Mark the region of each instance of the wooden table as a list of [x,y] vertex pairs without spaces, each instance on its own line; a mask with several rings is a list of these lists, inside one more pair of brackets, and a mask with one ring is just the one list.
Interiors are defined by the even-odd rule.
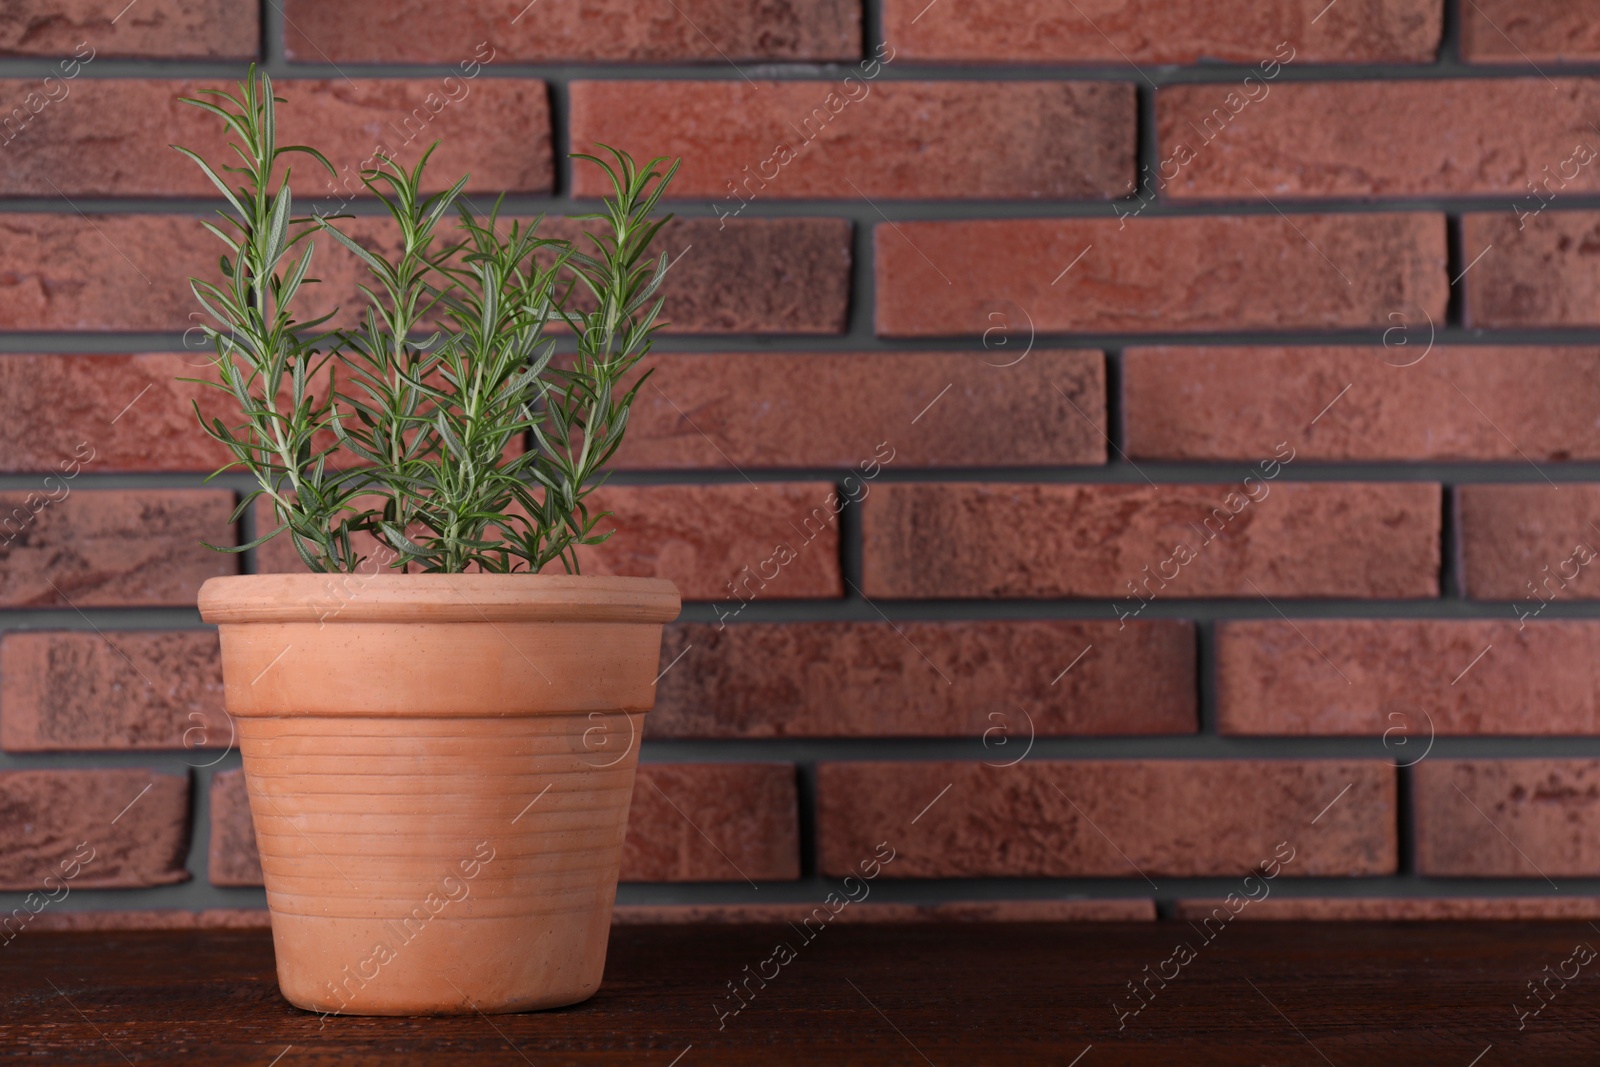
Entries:
[[[0,1063],[90,1064],[157,1063],[301,1065],[363,1063],[554,1065],[617,1063],[686,1067],[730,1063],[1004,1065],[1427,1065],[1600,1064],[1600,961],[1573,947],[1600,944],[1600,933],[1586,923],[1235,923],[1207,941],[1185,922],[1151,924],[894,926],[834,925],[803,944],[790,926],[632,927],[614,931],[605,987],[583,1006],[534,1014],[393,1019],[319,1016],[291,1008],[276,992],[270,938],[265,932],[24,933],[0,952]],[[726,986],[769,957],[780,939],[798,949],[793,959],[736,1014],[717,1015],[734,1007]],[[1145,975],[1175,976],[1150,979],[1142,1011],[1125,984]],[[1536,1001],[1527,982],[1543,975],[1549,992]],[[1194,951],[1180,966],[1173,955],[1179,941]]]

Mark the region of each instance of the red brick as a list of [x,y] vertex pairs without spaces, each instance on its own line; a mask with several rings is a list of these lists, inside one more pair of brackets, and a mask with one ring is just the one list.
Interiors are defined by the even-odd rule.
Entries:
[[[836,334],[845,332],[850,301],[851,225],[846,219],[790,218],[731,220],[684,217],[665,224],[652,250],[669,254],[675,261],[661,292],[667,302],[663,316],[671,333],[730,333]],[[577,240],[577,228],[555,226],[551,232]]]
[[[995,345],[986,353],[788,354],[654,354],[647,363],[655,371],[636,402],[626,441],[614,465],[634,469],[853,467],[890,454],[885,466],[994,466],[1100,464],[1106,460],[1105,380],[1101,353],[1081,350],[1026,351],[1024,337],[1007,346]],[[209,413],[224,403],[214,392],[178,379],[205,376],[212,358],[208,348],[174,355],[0,355],[0,470],[50,471],[81,442],[95,449],[89,471],[212,470],[228,461],[228,454],[200,431],[190,402],[199,399]],[[1525,349],[1506,350],[1526,364]],[[81,427],[98,427],[88,442]]]
[[[62,461],[94,453],[83,468],[93,472],[124,471],[212,471],[228,461],[229,454],[200,430],[191,402],[198,400],[213,409],[217,395],[201,386],[177,380],[186,377],[206,377],[213,357],[209,350],[175,354],[107,355],[0,355],[0,470],[11,472],[55,472]],[[87,447],[74,457],[79,444]]]
[[194,218],[174,216],[99,216],[88,219],[68,214],[11,214],[0,220],[0,328],[11,330],[183,330],[196,323],[187,316],[198,308],[186,282],[190,275],[209,277],[217,270],[215,243]]
[[440,19],[437,8],[426,0],[399,0],[375,10],[360,0],[285,0],[285,47],[290,59],[303,62],[454,63],[486,55],[481,44],[490,42],[489,62],[504,63],[567,59],[601,61],[644,61],[849,60],[861,55],[860,5],[848,0],[811,0],[797,4],[752,4],[729,0],[592,0],[580,8],[559,4],[531,4],[524,10],[487,0],[470,0],[452,6],[449,19]]
[[[622,857],[621,877],[623,881],[684,882],[795,880],[799,875],[798,810],[793,765],[770,763],[658,764],[640,764]],[[261,885],[261,876],[242,773],[234,770],[213,776],[209,879],[216,885]]]
[[[826,762],[818,765],[817,818],[821,870],[830,877],[850,874],[884,842],[898,854],[882,868],[887,877],[1174,877],[1243,875],[1272,860],[1279,842],[1295,850],[1280,872],[1290,876],[1387,874],[1397,867],[1395,771],[1384,763],[1328,760],[1263,761],[1029,761],[1000,770],[972,762]],[[1348,785],[1348,795],[1329,806]]]
[[1134,459],[1254,460],[1271,453],[1267,444],[1288,436],[1301,459],[1325,461],[1396,460],[1559,460],[1600,458],[1600,428],[1586,399],[1600,390],[1600,348],[1429,346],[1430,326],[1418,316],[1392,326],[1383,347],[1169,347],[1128,349],[1123,355],[1123,399],[1127,454]]
[[1013,346],[997,346],[987,353],[755,354],[653,355],[647,363],[654,371],[635,402],[617,467],[639,469],[861,467],[876,461],[885,467],[1062,465],[1106,462],[1105,374],[1102,354],[1094,351],[1035,351],[1008,367],[1024,353],[1025,339],[1015,338]]
[[1600,485],[1567,483],[1558,488],[1547,485],[1468,485],[1456,489],[1465,594],[1477,600],[1514,600],[1517,616],[1541,611],[1545,601],[1569,599],[1600,599],[1600,521]]
[[1417,866],[1419,874],[1436,877],[1587,877],[1600,872],[1600,761],[1548,759],[1508,760],[1440,760],[1428,760],[1415,767],[1413,788]]
[[[839,597],[843,595],[834,486],[824,483],[736,484],[691,486],[607,486],[590,498],[591,513],[612,512],[598,527],[617,531],[605,542],[579,551],[582,573],[668,578],[676,583],[684,599],[733,601]],[[259,569],[265,573],[300,572],[306,569],[288,540],[281,536],[258,548]],[[780,545],[793,551],[793,558],[780,566]]]
[[189,829],[189,782],[186,775],[163,774],[137,769],[0,771],[0,888],[8,890],[41,890],[46,877],[54,876],[54,885],[70,874],[69,888],[132,888],[168,885],[189,880],[185,866]]
[[[672,197],[714,198],[718,215],[741,211],[745,200],[841,198],[1103,199],[1131,193],[1135,175],[1136,95],[1134,85],[1103,82],[873,82],[881,67],[871,66],[848,81],[578,81],[571,86],[571,141],[585,152],[595,143],[618,146],[642,159],[663,156],[684,160],[671,188]],[[611,185],[595,166],[579,166],[573,172],[578,196],[608,195]]]
[[59,911],[45,911],[34,917],[26,927],[31,931],[75,931],[178,930],[207,929],[270,929],[270,912],[264,908],[218,908],[195,911],[179,909],[138,909]]
[[226,748],[234,735],[225,711],[216,635],[211,631],[13,632],[0,637],[0,746],[9,751],[136,750]]
[[[1590,897],[1351,897],[1265,898],[1236,913],[1237,917],[1262,920],[1297,921],[1514,921],[1600,918],[1600,901]],[[1195,921],[1213,914],[1214,909],[1223,906],[1222,900],[1181,900],[1176,902],[1174,918]]]
[[243,771],[236,769],[212,774],[209,795],[210,834],[208,852],[208,880],[215,886],[261,886],[263,879]]
[[1507,64],[1525,71],[1529,63],[1584,62],[1600,58],[1600,27],[1593,4],[1568,0],[1473,0],[1460,9],[1462,57],[1470,62]]
[[[1106,899],[969,901],[928,904],[877,902],[864,899],[832,914],[829,923],[860,924],[900,923],[1153,921],[1157,916],[1153,900],[1138,898]],[[760,904],[620,905],[613,910],[613,925],[649,925],[667,923],[722,925],[801,923],[821,904],[817,903]]]
[[[728,333],[837,334],[846,330],[850,299],[851,223],[844,219],[816,218],[731,219],[677,218],[665,223],[652,247],[652,254],[667,254],[674,265],[659,294],[666,300],[663,316],[667,333]],[[552,218],[541,232],[585,246],[580,223]]]
[[[11,214],[0,222],[0,330],[180,331],[201,322],[188,277],[215,278],[219,245],[192,217],[159,215]],[[849,304],[850,222],[839,219],[805,218],[720,221],[714,218],[677,219],[663,227],[657,248],[679,259],[663,289],[672,331],[684,333],[840,333],[845,327]],[[318,244],[314,273],[323,283],[308,290],[302,318],[359,306],[363,270],[355,258],[325,239]],[[376,218],[341,222],[348,233],[375,248],[397,239],[392,229]],[[577,236],[577,225],[561,221],[548,224],[550,236]]]
[[784,763],[719,763],[711,764],[640,764],[622,859],[622,879],[629,881],[779,881],[799,878],[798,805],[793,765]]
[[128,56],[149,58],[186,57],[254,59],[259,51],[259,5],[250,0],[145,0],[118,15],[98,0],[12,0],[0,9],[0,55],[75,56],[83,43],[94,50],[82,49],[82,55],[94,58]]
[[1593,253],[1600,248],[1600,211],[1549,211],[1521,220],[1510,211],[1467,215],[1463,219],[1462,262],[1469,265],[1464,278],[1464,315],[1468,327],[1600,326],[1600,258]]
[[1396,310],[1443,321],[1447,296],[1445,226],[1439,214],[1264,215],[1226,217],[905,222],[875,227],[878,334],[893,337],[979,335],[997,324],[992,315],[1020,312],[1038,333],[1114,333],[1388,327]]
[[[887,484],[875,487],[863,507],[864,577],[866,595],[907,598],[1117,597],[1135,614],[1146,597],[1432,597],[1438,594],[1441,491],[1436,484],[1256,482],[1253,486],[1188,484]],[[1178,545],[1187,545],[1192,558],[1181,564]],[[1242,492],[1266,492],[1255,504]]]
[[[358,175],[380,146],[410,170],[434,141],[442,142],[430,160],[428,187],[445,190],[464,174],[470,174],[469,191],[544,193],[552,189],[554,176],[547,89],[541,80],[496,78],[464,79],[445,77],[403,79],[275,80],[280,144],[313,143],[341,173],[333,179],[307,159],[293,165],[299,198],[366,195]],[[199,168],[168,147],[176,143],[197,152],[216,167],[237,161],[226,145],[232,135],[216,116],[177,101],[212,88],[239,93],[235,80],[82,79],[67,82],[67,93],[27,123],[0,158],[0,194],[18,196],[218,196]],[[21,99],[36,86],[32,80],[0,80],[0,101]]]
[[1410,763],[1422,758],[1432,736],[1590,734],[1599,731],[1600,678],[1593,649],[1600,638],[1600,623],[1573,620],[1529,622],[1522,629],[1508,611],[1506,620],[1322,620],[1223,622],[1217,628],[1218,730],[1225,734],[1329,735],[1346,734],[1384,735],[1385,747],[1395,763]]
[[[12,491],[0,493],[0,607],[76,607],[193,606],[200,585],[209,577],[238,573],[238,556],[206,549],[200,542],[235,545],[235,528],[229,521],[235,495],[228,490],[74,490],[68,481],[47,486],[36,492]],[[48,503],[51,492],[60,498]]]
[[[1083,8],[1042,0],[997,0],[980,8],[945,2],[932,7],[923,0],[884,0],[884,37],[907,59],[965,61],[1072,62],[1175,64],[1207,59],[1254,64],[1272,59],[1275,53],[1299,63],[1429,62],[1435,55],[1441,38],[1443,7],[1427,0],[1346,0],[1319,14],[1315,5],[1255,4],[1240,0],[1185,6],[1146,0]],[[1290,42],[1294,51],[1277,52],[1280,42]]]
[[1157,92],[1161,192],[1169,199],[1285,200],[1324,197],[1374,197],[1509,194],[1529,212],[1541,204],[1528,185],[1538,186],[1543,197],[1600,189],[1600,139],[1587,121],[1600,102],[1600,82],[1582,79],[1505,79],[1300,82],[1242,87],[1232,82],[1168,87]]
[[1030,748],[1029,736],[1191,733],[1197,730],[1195,640],[1192,624],[1176,621],[1134,622],[1123,631],[1113,622],[1038,622],[885,623],[683,624],[668,629],[661,662],[671,666],[658,682],[656,710],[645,719],[652,738],[962,736],[981,739],[990,763],[1012,762]]
[[725,601],[839,597],[843,595],[835,487],[826,483],[738,484],[691,486],[610,486],[594,494],[595,508],[612,511],[616,532],[607,542],[579,553],[585,573],[668,578],[677,584],[684,599]]

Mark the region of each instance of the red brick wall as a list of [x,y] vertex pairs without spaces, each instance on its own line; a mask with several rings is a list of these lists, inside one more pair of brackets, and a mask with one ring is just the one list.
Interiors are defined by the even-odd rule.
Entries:
[[[623,872],[633,918],[764,916],[819,898],[887,841],[897,856],[875,884],[881,917],[1125,917],[1193,913],[1266,862],[1281,869],[1269,915],[1590,915],[1600,865],[1600,280],[1600,2],[1373,0],[1125,4],[1098,17],[1048,0],[604,1],[579,5],[336,0],[146,0],[110,20],[98,4],[20,0],[0,18],[0,518],[0,757],[0,884],[6,905],[72,867],[75,892],[41,925],[244,922],[263,901],[242,784],[221,706],[215,641],[191,606],[207,576],[295,566],[281,546],[222,557],[196,543],[254,537],[254,517],[227,525],[241,479],[201,482],[219,454],[192,426],[195,320],[185,277],[214,267],[207,186],[166,144],[217,145],[210,121],[173,103],[261,58],[279,81],[286,137],[316,140],[347,178],[381,143],[407,161],[438,137],[437,177],[471,171],[471,196],[508,193],[515,214],[576,212],[601,188],[564,158],[596,141],[684,158],[662,247],[674,258],[665,338],[606,499],[620,532],[586,561],[592,572],[671,577],[691,603],[667,635]],[[319,271],[327,309],[354,295],[355,266],[329,253]]]

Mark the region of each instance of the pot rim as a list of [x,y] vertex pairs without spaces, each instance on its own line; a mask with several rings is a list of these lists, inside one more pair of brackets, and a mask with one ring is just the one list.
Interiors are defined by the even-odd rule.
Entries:
[[469,573],[445,574],[349,574],[305,573],[222,576],[208,579],[199,590],[198,606],[204,622],[222,624],[268,622],[630,622],[660,624],[676,619],[682,604],[676,585],[665,579],[611,576]]

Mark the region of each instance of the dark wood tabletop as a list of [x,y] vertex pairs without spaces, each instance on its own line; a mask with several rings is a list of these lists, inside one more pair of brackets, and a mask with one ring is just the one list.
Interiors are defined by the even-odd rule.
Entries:
[[[1587,923],[1237,923],[1207,940],[1185,922],[1142,924],[851,925],[830,927],[804,943],[790,926],[628,926],[614,931],[604,987],[583,1005],[540,1013],[430,1018],[323,1017],[292,1008],[277,993],[269,934],[252,931],[25,933],[0,951],[0,1062],[63,1064],[252,1064],[281,1067],[379,1062],[433,1064],[635,1064],[683,1067],[733,1063],[1003,1065],[1429,1065],[1600,1064],[1599,932]],[[728,986],[762,967],[782,941],[794,955],[737,1010]]]

